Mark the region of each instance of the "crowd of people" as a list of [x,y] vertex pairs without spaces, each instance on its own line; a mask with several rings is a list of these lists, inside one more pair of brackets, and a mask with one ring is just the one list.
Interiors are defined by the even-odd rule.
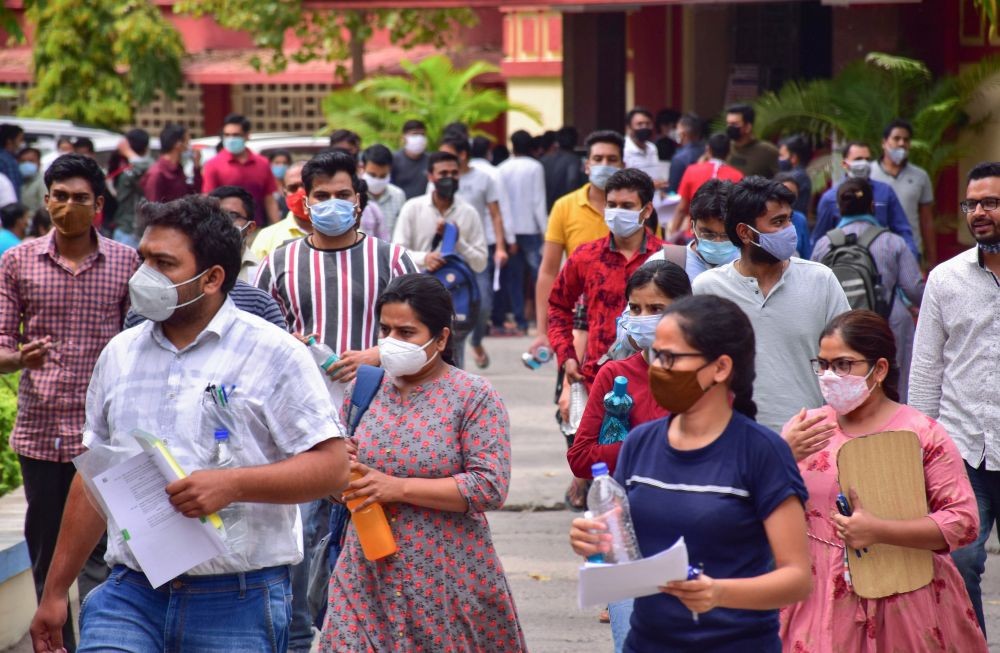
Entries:
[[[998,369],[993,341],[1000,260],[1000,162],[973,167],[961,206],[977,247],[937,264],[930,180],[907,156],[914,128],[901,119],[887,124],[878,161],[873,143],[849,142],[842,151],[844,177],[814,201],[810,139],[794,134],[775,144],[756,138],[751,106],[728,107],[725,132],[709,135],[697,115],[633,108],[624,118],[624,133],[601,128],[582,140],[571,126],[539,136],[514,131],[508,149],[456,122],[433,144],[419,119],[404,123],[397,150],[342,129],[331,133],[329,148],[303,161],[282,150],[265,158],[247,147],[252,124],[240,114],[225,117],[218,152],[203,164],[184,127],[166,125],[154,160],[148,132],[130,130],[104,170],[83,138],[43,157],[14,125],[0,125],[0,199],[0,298],[0,373],[22,372],[12,444],[21,462],[28,506],[24,528],[39,605],[31,629],[35,650],[311,650],[338,651],[518,651],[527,648],[518,614],[484,514],[503,505],[511,475],[510,427],[505,403],[486,379],[465,371],[466,346],[476,369],[489,368],[488,336],[534,335],[529,354],[552,352],[560,368],[554,396],[573,480],[565,495],[569,509],[584,510],[591,465],[602,461],[627,492],[639,548],[648,557],[683,539],[703,570],[696,579],[666,583],[660,593],[608,606],[615,651],[986,651],[981,584],[986,541],[998,516],[996,408],[981,397]],[[137,429],[158,435],[195,473],[165,486],[172,505],[189,518],[237,514],[252,536],[227,541],[228,551],[158,588],[149,584],[123,530],[93,502],[72,460],[87,450],[122,456]],[[892,430],[913,431],[922,446],[927,516],[893,521],[865,511],[866,497],[850,492],[851,515],[837,514],[837,451],[856,436]],[[846,552],[880,544],[932,551],[934,580],[922,589],[874,600],[855,594],[845,567]],[[346,501],[383,505],[398,547],[395,554],[369,561],[354,528],[342,528]],[[204,391],[230,387],[235,467],[212,462],[215,424]],[[633,402],[625,440],[603,442],[604,397],[622,376]],[[571,548],[585,558],[608,550],[607,522],[599,515],[572,521]],[[371,401],[355,414],[354,383],[366,365],[384,370]],[[82,598],[76,642],[66,595],[77,580]],[[307,600],[318,569],[326,597],[319,609]],[[335,353],[321,368],[309,353],[316,342]],[[330,577],[316,563],[332,538]],[[571,396],[588,395],[582,415],[571,416]]]

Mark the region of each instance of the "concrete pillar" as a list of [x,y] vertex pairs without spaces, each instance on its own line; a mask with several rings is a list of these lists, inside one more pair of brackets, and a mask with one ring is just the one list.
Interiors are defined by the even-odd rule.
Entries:
[[563,13],[563,49],[564,124],[576,126],[582,138],[595,129],[622,130],[625,112],[626,52],[625,47],[625,12],[577,13]]

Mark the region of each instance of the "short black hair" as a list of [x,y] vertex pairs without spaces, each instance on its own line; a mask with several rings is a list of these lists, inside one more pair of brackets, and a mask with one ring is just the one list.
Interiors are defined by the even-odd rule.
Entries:
[[812,154],[812,148],[810,143],[806,137],[800,134],[795,134],[785,138],[780,141],[780,145],[784,145],[790,153],[796,155],[799,160],[799,164],[803,166],[807,165],[811,158]]
[[234,113],[230,113],[223,119],[223,126],[232,124],[239,125],[241,129],[244,133],[249,133],[251,130],[251,122],[246,117],[241,114]]
[[254,222],[256,213],[254,198],[248,191],[241,187],[233,185],[224,185],[214,188],[208,195],[220,200],[231,198],[238,198],[242,202],[248,221]]
[[93,140],[88,137],[78,137],[74,139],[73,144],[74,150],[81,148],[85,149],[93,154],[95,151],[95,146]]
[[739,103],[728,106],[725,112],[727,114],[740,114],[745,124],[753,124],[755,120],[755,111],[751,105],[743,103]]
[[427,170],[429,173],[433,173],[435,164],[443,162],[453,162],[457,164],[459,163],[458,157],[449,152],[435,151],[428,155],[428,165]]
[[275,159],[282,156],[288,159],[290,165],[294,160],[293,156],[290,150],[281,148],[283,149],[278,149],[268,152],[266,156],[269,161],[273,163]]
[[442,133],[443,138],[461,138],[467,140],[469,139],[469,133],[468,126],[464,123],[457,121],[445,126]]
[[632,120],[637,115],[647,116],[652,121],[654,118],[652,111],[642,106],[636,106],[627,112],[625,119],[626,125],[631,126]]
[[725,217],[726,204],[728,200],[728,195],[732,186],[732,182],[715,178],[707,181],[697,190],[691,200],[689,211],[692,221],[716,218],[724,221]]
[[1000,177],[1000,162],[982,162],[975,165],[968,173],[966,180],[971,181],[994,177]]
[[510,152],[506,146],[502,144],[496,144],[490,154],[490,160],[493,165],[498,165],[510,157]]
[[42,206],[36,210],[33,214],[27,231],[27,235],[33,237],[40,237],[46,233],[52,228],[52,224],[51,217],[46,207]]
[[784,184],[790,182],[794,184],[796,188],[796,196],[802,190],[794,172],[790,171],[784,171],[776,174],[771,178],[778,183]]
[[873,204],[873,187],[867,179],[849,178],[841,183],[837,188],[836,198],[840,215],[844,217],[862,215],[871,213]]
[[344,172],[350,175],[353,190],[360,195],[366,193],[367,185],[357,176],[357,162],[349,153],[336,149],[321,152],[308,161],[302,169],[302,182],[307,194],[311,193],[314,181],[317,176],[325,176],[332,177],[339,172]]
[[89,184],[92,192],[96,198],[104,195],[106,190],[105,176],[99,165],[90,157],[75,153],[66,153],[53,160],[44,175],[44,182],[47,189],[51,189],[52,183],[79,177],[85,179]]
[[848,142],[847,142],[842,150],[842,158],[846,159],[852,147],[862,147],[868,149],[871,154],[872,148],[868,144],[862,141],[858,140],[853,140]]
[[402,131],[404,134],[407,132],[418,129],[426,131],[426,127],[425,123],[419,120],[414,119],[410,119],[403,124]]
[[556,141],[561,149],[567,151],[571,152],[575,149],[579,139],[579,135],[577,129],[572,126],[564,126],[556,132]]
[[672,108],[664,108],[657,112],[654,123],[657,128],[659,128],[665,125],[677,124],[682,116],[680,112]]
[[908,133],[909,137],[912,138],[914,133],[912,124],[908,121],[900,118],[896,118],[889,122],[883,130],[882,136],[883,140],[887,139],[890,135],[893,129],[900,128],[905,129]]
[[391,166],[393,161],[393,156],[389,148],[381,144],[375,144],[366,149],[362,154],[362,161],[365,163],[371,163],[380,166]]
[[654,185],[652,180],[648,174],[641,170],[634,168],[627,168],[618,171],[611,175],[605,186],[605,195],[609,194],[612,190],[634,190],[638,195],[642,204],[645,205],[652,201],[654,193]]
[[794,202],[795,196],[785,187],[780,183],[758,176],[748,176],[732,186],[729,192],[725,214],[725,221],[726,231],[732,243],[741,248],[743,244],[737,233],[736,228],[738,224],[744,223],[756,229],[755,219],[767,212],[766,203],[771,200],[790,205]]
[[165,203],[146,202],[139,206],[139,222],[144,228],[157,227],[174,229],[184,234],[189,240],[199,273],[217,264],[223,268],[225,276],[221,292],[228,293],[234,286],[241,267],[242,251],[242,236],[216,198],[196,195],[190,195]]
[[661,293],[671,300],[675,300],[693,294],[690,279],[684,269],[675,263],[665,260],[647,261],[641,266],[627,279],[625,294],[626,301],[633,291],[653,283]]
[[17,156],[19,158],[23,155],[30,152],[35,154],[40,160],[42,156],[41,151],[37,148],[30,146],[22,148],[18,153]]
[[464,138],[452,137],[446,137],[441,144],[441,147],[445,146],[449,146],[454,149],[456,154],[459,155],[465,153],[471,156],[471,147],[468,140]]
[[585,141],[585,146],[588,156],[593,145],[599,143],[611,144],[618,147],[620,155],[623,156],[624,144],[624,137],[618,132],[611,130],[600,130],[590,133]]
[[7,144],[15,139],[24,133],[23,128],[18,125],[11,123],[0,124],[0,148],[6,148]]
[[525,130],[517,130],[511,135],[510,140],[514,154],[520,156],[528,155],[531,151],[533,137]]
[[452,346],[454,331],[453,321],[454,309],[451,294],[437,278],[429,274],[411,273],[397,276],[391,280],[376,302],[375,313],[380,319],[383,307],[387,304],[405,304],[410,306],[418,321],[427,327],[432,337],[440,337],[445,327],[449,328],[451,332],[441,357],[446,363],[454,365],[454,354]]
[[171,123],[167,123],[161,131],[160,136],[160,152],[166,153],[172,150],[178,143],[183,141],[187,133],[187,128],[181,124]]
[[[553,130],[546,130],[538,137],[540,140],[540,146],[546,151],[557,143],[556,136],[557,138],[557,133]],[[521,132],[525,130],[517,130]]]
[[18,202],[13,202],[0,208],[0,225],[8,231],[12,229],[21,218],[28,214],[29,210],[27,206]]
[[704,128],[702,120],[695,113],[686,113],[679,118],[677,122],[678,126],[682,126],[692,137],[695,141],[699,141],[704,136]]
[[717,159],[725,160],[729,155],[731,143],[729,137],[724,133],[715,133],[708,140],[708,148],[711,156]]
[[360,149],[361,145],[361,139],[359,135],[352,131],[344,129],[338,129],[331,133],[329,142],[331,147],[335,146],[336,143],[346,142],[355,147]]
[[480,135],[473,137],[470,148],[470,156],[474,158],[487,158],[492,141],[487,137]]
[[139,128],[134,128],[125,133],[125,137],[130,147],[136,154],[145,155],[148,151],[150,138],[149,134],[146,130]]

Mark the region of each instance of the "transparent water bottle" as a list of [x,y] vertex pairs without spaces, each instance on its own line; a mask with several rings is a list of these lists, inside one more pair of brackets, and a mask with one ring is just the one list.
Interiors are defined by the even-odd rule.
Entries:
[[329,380],[328,372],[332,369],[341,358],[332,349],[323,343],[318,342],[314,336],[310,336],[307,341],[310,353],[320,368],[325,372],[324,376]]
[[619,563],[642,559],[630,514],[628,499],[625,491],[609,474],[607,465],[602,462],[592,465],[593,481],[587,497],[588,510],[605,523],[612,537],[611,550],[603,556],[606,563]]
[[575,382],[570,384],[570,400],[568,421],[561,424],[561,428],[565,436],[570,437],[574,436],[579,427],[588,399],[588,394],[584,382]]
[[627,377],[619,376],[614,379],[613,389],[606,394],[603,400],[605,413],[598,439],[599,444],[611,444],[623,441],[630,430],[630,412],[633,406],[633,399],[627,392]]
[[[222,521],[224,526],[224,538],[230,543],[245,538],[246,532],[245,520],[240,509],[237,504],[231,504],[217,512]],[[227,469],[234,468],[239,466],[231,451],[230,434],[226,428],[217,428],[214,433],[215,440],[212,457],[212,466],[217,469]]]

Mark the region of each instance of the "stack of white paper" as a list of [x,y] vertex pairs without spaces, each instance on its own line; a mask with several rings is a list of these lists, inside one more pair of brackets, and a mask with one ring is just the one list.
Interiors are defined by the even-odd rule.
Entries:
[[687,548],[683,536],[671,547],[655,555],[637,561],[615,564],[586,563],[580,570],[578,592],[578,601],[581,608],[604,605],[616,601],[659,593],[659,587],[669,582],[687,579],[689,560]]

